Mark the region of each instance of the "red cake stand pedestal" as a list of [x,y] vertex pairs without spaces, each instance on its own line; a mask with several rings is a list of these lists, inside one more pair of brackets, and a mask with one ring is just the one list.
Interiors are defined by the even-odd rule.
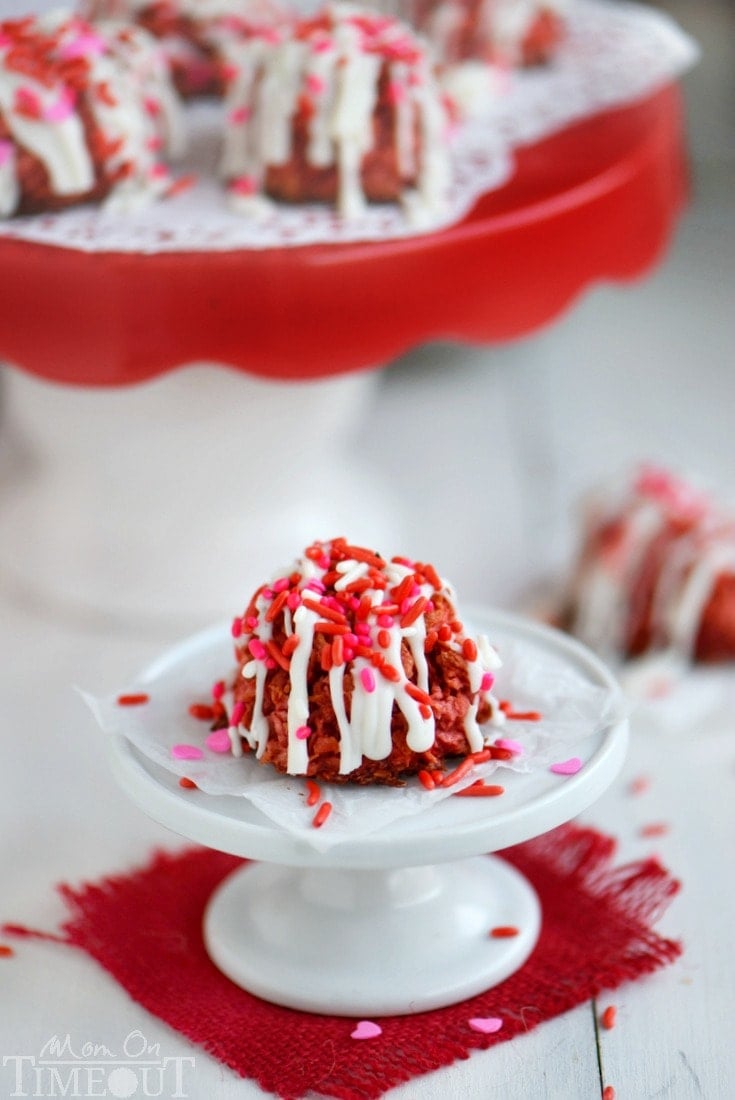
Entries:
[[[4,500],[7,566],[36,587],[50,560],[63,583],[55,594],[75,605],[147,614],[151,608],[188,607],[191,626],[226,609],[217,599],[203,607],[201,594],[211,590],[213,553],[222,590],[228,596],[316,535],[328,538],[344,527],[355,538],[396,537],[388,491],[357,475],[349,441],[373,377],[362,368],[386,364],[408,349],[437,338],[489,344],[513,340],[550,322],[585,288],[598,282],[628,280],[650,269],[667,244],[687,192],[680,94],[673,84],[631,105],[590,117],[534,145],[517,150],[517,170],[507,185],[485,196],[462,222],[435,234],[385,242],[210,253],[91,253],[0,238],[0,358],[22,369],[6,377],[10,420],[39,458],[33,478]],[[166,541],[158,570],[154,566],[159,539]],[[242,373],[210,370],[213,363],[229,365]],[[196,370],[166,373],[196,363]]]

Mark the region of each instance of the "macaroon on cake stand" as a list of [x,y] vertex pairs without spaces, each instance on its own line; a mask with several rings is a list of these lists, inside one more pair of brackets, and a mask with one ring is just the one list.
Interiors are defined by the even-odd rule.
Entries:
[[[503,859],[486,854],[542,834],[576,815],[602,794],[622,766],[627,744],[627,720],[615,716],[564,744],[563,753],[576,756],[583,766],[573,775],[556,775],[546,764],[523,774],[503,769],[493,774],[506,790],[497,798],[447,798],[418,813],[322,847],[270,819],[243,796],[219,795],[179,787],[178,776],[150,759],[121,734],[111,739],[113,772],[125,792],[148,815],[182,835],[216,849],[261,861],[235,870],[215,892],[206,911],[203,935],[211,958],[236,984],[266,999],[301,1010],[358,1017],[419,1012],[454,1003],[500,983],[524,963],[536,943],[543,915],[531,884]],[[578,643],[557,632],[505,614],[475,610],[472,623],[500,645],[512,643],[518,660],[523,654],[579,674],[581,682],[615,695],[615,681],[602,663]],[[141,686],[172,669],[195,670],[221,645],[226,631],[200,633],[167,653],[138,680]],[[501,927],[518,932],[506,937],[492,937],[489,930]],[[405,798],[402,789],[391,789],[387,797]],[[294,778],[295,803],[303,780]],[[243,766],[262,767],[250,759]]]
[[[197,625],[229,610],[232,598],[312,539],[346,531],[356,540],[405,546],[387,486],[374,486],[354,448],[377,374],[364,371],[434,338],[490,343],[512,340],[550,322],[585,288],[601,280],[628,280],[650,268],[668,240],[686,193],[680,96],[673,82],[629,105],[590,117],[517,152],[510,182],[483,197],[464,220],[442,231],[398,240],[255,250],[196,252],[93,252],[0,237],[0,358],[21,370],[5,372],[3,441],[18,439],[14,483],[9,477],[2,504],[4,573],[51,604],[143,621],[152,617]],[[58,578],[55,590],[38,592],[39,577]]]

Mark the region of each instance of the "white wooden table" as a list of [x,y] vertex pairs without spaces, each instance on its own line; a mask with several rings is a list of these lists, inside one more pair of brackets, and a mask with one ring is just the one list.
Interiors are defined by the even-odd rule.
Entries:
[[[644,457],[700,472],[724,492],[734,486],[735,235],[731,153],[710,138],[715,120],[710,113],[694,134],[703,164],[693,206],[663,267],[636,287],[595,290],[552,330],[511,349],[435,348],[415,352],[381,377],[360,447],[369,447],[376,476],[390,481],[414,548],[432,558],[468,601],[517,606],[524,589],[563,562],[572,542],[571,509],[577,494],[602,475]],[[735,925],[735,709],[724,705],[719,713],[666,730],[635,717],[625,773],[583,820],[619,837],[621,862],[656,852],[684,887],[658,926],[661,932],[684,941],[686,951],[679,963],[532,1031],[532,1033],[391,1092],[389,1100],[589,1100],[612,1083],[619,1099],[727,1100],[735,1094],[733,929]],[[99,692],[113,690],[172,639],[171,628],[62,611],[0,578],[0,745],[0,918],[53,929],[64,914],[51,886],[60,879],[76,883],[143,861],[153,845],[176,846],[180,841],[142,816],[117,789],[109,772],[103,744],[73,685]],[[53,1034],[116,1047],[136,1028],[170,1057],[196,1057],[186,1085],[189,1097],[249,1100],[262,1094],[147,1015],[88,957],[51,944],[18,941],[12,958],[0,959],[0,1056],[0,1096],[34,1095],[32,1082],[15,1090],[14,1058],[37,1055]],[[0,422],[0,539],[19,537],[2,526],[2,497],[25,471],[22,448],[11,423]],[[712,5],[688,26],[711,40],[716,62],[732,25],[725,7]],[[87,521],[72,490],[50,506],[46,522],[81,529]],[[692,109],[718,102],[702,73],[693,75]],[[617,1026],[609,1032],[597,1026],[598,1015],[610,1002],[618,1006]],[[441,420],[443,461],[433,462],[434,430]],[[646,839],[640,829],[663,821],[667,834]],[[633,796],[631,779],[650,776],[650,789]]]

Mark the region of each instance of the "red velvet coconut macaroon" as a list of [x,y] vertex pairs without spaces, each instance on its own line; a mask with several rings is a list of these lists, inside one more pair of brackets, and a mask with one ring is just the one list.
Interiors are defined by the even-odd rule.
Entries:
[[440,769],[445,758],[482,753],[487,742],[482,726],[502,725],[505,715],[491,692],[499,658],[485,636],[472,637],[459,621],[452,589],[430,565],[398,557],[390,559],[340,538],[312,544],[290,569],[256,591],[247,608],[233,623],[238,672],[224,699],[234,752],[252,750],[260,761],[284,773],[337,782],[397,785],[413,774]]
[[430,39],[441,62],[447,65],[468,61],[480,61],[513,68],[533,66],[549,62],[565,34],[565,16],[572,0],[405,0],[402,10],[413,24]]
[[89,20],[120,19],[137,24],[157,38],[168,61],[177,90],[185,97],[221,95],[224,89],[221,52],[221,41],[232,33],[241,34],[249,28],[264,27],[284,17],[281,8],[274,0],[86,0],[81,9]]
[[82,202],[115,201],[119,206],[134,205],[165,192],[171,181],[161,156],[181,153],[183,138],[177,100],[166,67],[153,40],[141,29],[120,24],[91,25],[75,16],[56,12],[41,16],[6,21],[0,25],[0,217],[57,210]]
[[432,59],[423,43],[408,26],[394,19],[345,2],[332,4],[310,19],[285,23],[260,35],[249,33],[226,46],[228,82],[225,147],[221,170],[230,187],[234,205],[247,208],[252,196],[263,195],[290,203],[320,202],[333,204],[342,217],[358,217],[368,202],[401,202],[410,214],[443,211],[450,177],[449,144],[451,118],[448,101],[436,80]]
[[659,468],[645,467],[628,483],[591,497],[584,519],[580,551],[567,590],[564,620],[570,630],[599,651],[613,657],[632,658],[653,652],[671,650],[685,658],[705,662],[735,660],[735,518],[726,514],[705,494],[681,478]]

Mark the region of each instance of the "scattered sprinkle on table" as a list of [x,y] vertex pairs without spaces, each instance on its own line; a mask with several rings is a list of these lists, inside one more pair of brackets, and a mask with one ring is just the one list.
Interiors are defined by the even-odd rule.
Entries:
[[609,1005],[603,1012],[601,1016],[601,1021],[602,1027],[606,1030],[610,1030],[614,1028],[616,1021],[617,1009],[615,1005]]
[[198,789],[196,783],[191,779],[187,777],[181,777],[179,780],[179,787],[186,789]]
[[468,1022],[471,1029],[479,1033],[488,1035],[493,1034],[500,1030],[503,1026],[503,1022],[501,1018],[493,1017],[476,1017],[470,1019]]
[[615,1095],[616,1095],[614,1087],[611,1085],[607,1085],[604,1089],[602,1095],[602,1100],[615,1100]]
[[650,779],[646,776],[641,775],[633,779],[630,784],[629,790],[632,795],[639,795],[645,793],[650,787],[651,783]]
[[359,1022],[351,1033],[350,1038],[357,1040],[366,1040],[378,1037],[382,1034],[382,1028],[374,1021],[364,1020]]
[[670,826],[662,822],[657,822],[655,823],[650,823],[641,827],[640,832],[640,836],[647,838],[653,838],[666,835],[670,830]]
[[8,958],[14,956],[14,951],[12,947],[8,945],[4,944],[0,944],[0,958]]

